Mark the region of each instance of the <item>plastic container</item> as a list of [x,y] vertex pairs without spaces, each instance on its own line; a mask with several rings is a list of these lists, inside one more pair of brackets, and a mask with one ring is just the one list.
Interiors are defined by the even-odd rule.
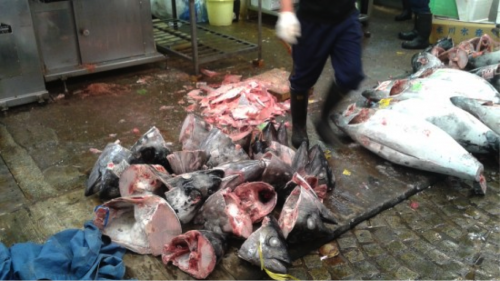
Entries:
[[231,25],[233,18],[233,14],[234,0],[206,0],[206,4],[207,8],[209,24],[215,26],[226,26]]

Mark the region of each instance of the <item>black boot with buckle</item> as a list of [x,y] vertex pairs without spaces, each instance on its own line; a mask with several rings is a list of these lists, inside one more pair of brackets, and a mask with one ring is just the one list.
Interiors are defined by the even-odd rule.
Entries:
[[293,146],[298,149],[303,141],[307,142],[307,147],[309,147],[309,142],[306,125],[307,125],[307,114],[309,93],[308,91],[302,92],[298,92],[291,89],[290,105],[291,109],[292,123],[292,132],[291,141]]

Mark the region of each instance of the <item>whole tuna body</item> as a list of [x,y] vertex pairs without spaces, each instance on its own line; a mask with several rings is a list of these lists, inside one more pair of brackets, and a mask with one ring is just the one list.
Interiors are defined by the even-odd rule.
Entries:
[[482,193],[486,192],[487,185],[483,173],[483,165],[471,155],[450,136],[442,130],[430,123],[395,111],[383,109],[378,110],[365,108],[359,109],[352,103],[336,121],[337,125],[353,139],[372,152],[394,163],[414,168],[458,177],[464,179],[473,181],[480,185]]

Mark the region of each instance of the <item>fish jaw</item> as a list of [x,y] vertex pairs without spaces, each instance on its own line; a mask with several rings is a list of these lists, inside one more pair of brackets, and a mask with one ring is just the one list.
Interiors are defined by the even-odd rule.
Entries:
[[170,243],[165,245],[162,252],[162,260],[165,265],[171,262],[180,269],[185,272],[198,279],[205,279],[213,270],[217,262],[217,258],[214,250],[209,240],[197,230],[192,230],[178,236],[173,239]]
[[261,227],[251,234],[245,242],[243,243],[238,252],[238,256],[243,259],[248,261],[256,266],[260,266],[261,262],[259,251],[259,246],[262,253],[265,268],[273,272],[283,274],[287,272],[287,267],[291,262],[286,243],[280,228],[275,218],[267,215],[263,220]]
[[277,203],[277,195],[274,189],[274,187],[267,183],[262,181],[260,182],[250,182],[237,186],[234,192],[240,199],[242,208],[249,214],[251,219],[253,223],[258,222],[267,215],[272,212],[275,207]]

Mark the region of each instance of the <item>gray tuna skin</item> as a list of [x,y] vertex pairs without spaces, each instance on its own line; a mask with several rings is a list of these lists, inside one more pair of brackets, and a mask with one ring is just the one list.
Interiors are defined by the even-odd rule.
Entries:
[[240,147],[236,147],[235,143],[230,138],[217,128],[213,128],[209,133],[205,140],[201,143],[199,149],[206,151],[207,155],[209,155],[209,159],[206,165],[210,168],[226,163],[244,160],[250,160],[250,158],[246,152]]
[[278,142],[283,145],[289,147],[288,138],[288,132],[284,121],[281,121],[279,126],[277,130],[278,132]]
[[467,68],[469,69],[473,69],[486,66],[500,63],[500,51],[496,51],[492,52],[487,52],[482,55],[474,58],[470,57],[468,63]]
[[249,214],[241,208],[241,201],[237,195],[232,192],[228,187],[227,189],[220,190],[208,198],[194,218],[193,223],[199,225],[203,225],[204,229],[216,232],[222,234],[230,234],[240,238],[248,238],[253,230],[252,221]]
[[271,216],[266,216],[263,220],[261,227],[252,233],[248,238],[241,246],[238,252],[238,256],[256,266],[260,267],[261,265],[259,250],[259,245],[261,248],[265,268],[275,273],[279,273],[283,274],[287,273],[287,267],[291,262],[291,261],[288,251],[286,242],[281,230],[275,218]]
[[128,162],[131,164],[158,164],[163,166],[168,172],[172,172],[169,164],[166,157],[171,153],[171,149],[167,145],[162,136],[160,131],[154,126],[144,134],[131,148],[132,155],[129,158]]
[[211,129],[211,125],[204,121],[202,117],[199,116],[192,113],[189,113],[186,117],[182,125],[179,137],[179,141],[182,146],[182,150],[195,150],[199,149],[200,145],[207,136]]
[[469,71],[471,73],[477,75],[481,77],[487,81],[498,91],[500,90],[500,63],[496,64],[495,64],[477,68]]
[[309,160],[309,153],[308,148],[306,142],[303,142],[296,152],[292,162],[292,169],[294,173],[297,172],[301,173],[305,172],[305,168]]
[[176,151],[168,155],[167,159],[174,174],[180,174],[187,173],[199,170],[206,164],[208,158],[206,152],[202,150],[196,150],[192,151]]
[[240,160],[242,161],[231,162],[220,165],[213,168],[216,169],[223,170],[226,177],[233,175],[238,175],[241,179],[241,183],[246,182],[252,181],[256,181],[260,180],[263,172],[266,167],[265,161],[259,160]]
[[494,132],[475,117],[469,113],[457,107],[452,104],[444,103],[435,104],[421,99],[410,99],[392,103],[384,108],[412,116],[419,119],[428,121],[443,130],[454,139],[469,152],[479,154],[487,154],[498,151],[499,142],[499,138]]
[[90,174],[86,184],[85,196],[89,196],[98,193],[101,200],[109,200],[120,196],[119,183],[119,177],[113,173],[112,169],[108,169],[108,164],[111,166],[119,165],[123,161],[127,161],[131,154],[129,150],[116,143],[108,143],[97,160]]
[[191,230],[172,239],[170,243],[166,244],[162,253],[162,260],[165,265],[171,262],[180,269],[195,278],[200,279],[206,279],[214,269],[217,264],[222,258],[227,248],[226,236],[211,231],[201,230]]
[[452,97],[450,99],[453,104],[458,107],[468,112],[477,118],[497,134],[500,135],[500,104],[494,104],[491,102],[483,100],[467,98],[463,97]]
[[266,168],[262,174],[262,181],[266,182],[272,185],[277,191],[283,189],[288,181],[292,178],[293,174],[293,170],[291,166],[285,162],[278,156],[271,152],[267,152],[263,155],[263,159],[266,164]]
[[282,230],[287,242],[291,244],[295,244],[320,239],[327,238],[332,234],[332,230],[326,227],[324,223],[337,224],[336,220],[332,212],[325,207],[306,180],[296,173],[293,178],[298,185],[291,193],[285,202],[278,221],[279,225]]
[[391,110],[381,109],[357,108],[355,104],[351,104],[336,121],[338,127],[364,147],[383,158],[397,164],[418,169],[452,176],[471,181],[481,186],[479,193],[485,194],[487,187],[486,180],[483,174],[484,169],[483,165],[451,137],[446,132],[427,121],[415,118],[410,115]]
[[332,170],[325,156],[323,151],[320,146],[316,144],[308,151],[309,157],[309,161],[305,168],[306,174],[309,176],[317,177],[318,181],[318,185],[326,184],[328,191],[332,191],[335,186],[335,178]]
[[175,211],[181,223],[186,224],[192,220],[198,210],[203,204],[207,198],[219,190],[224,172],[220,170],[209,170],[205,171],[199,171],[183,174],[170,179],[165,182],[170,190],[165,193],[166,200]]

